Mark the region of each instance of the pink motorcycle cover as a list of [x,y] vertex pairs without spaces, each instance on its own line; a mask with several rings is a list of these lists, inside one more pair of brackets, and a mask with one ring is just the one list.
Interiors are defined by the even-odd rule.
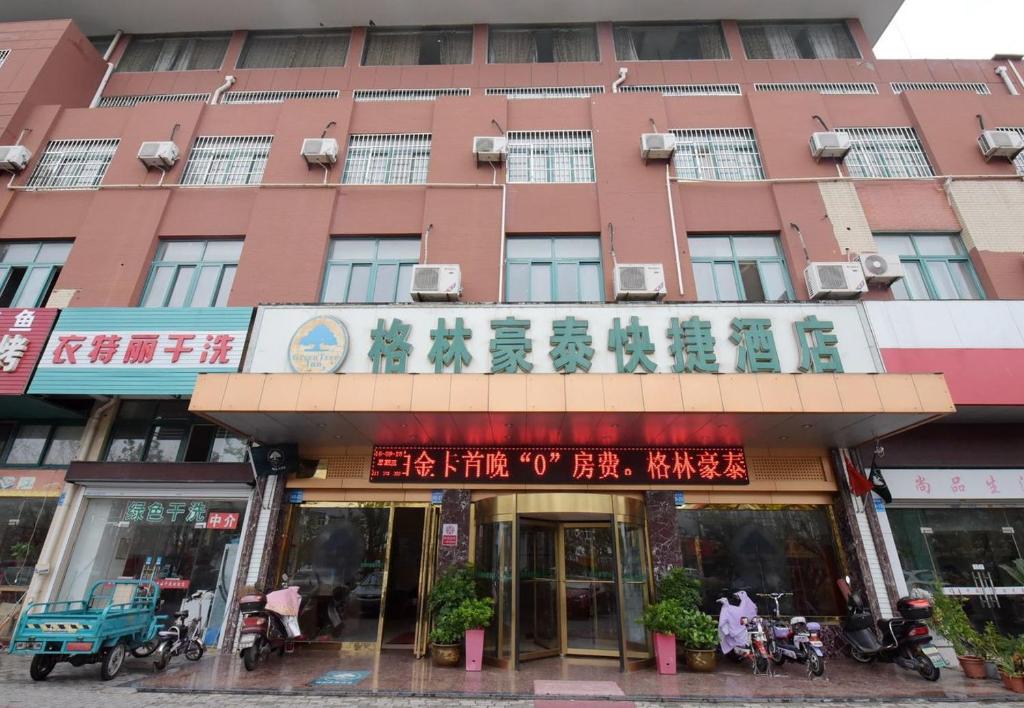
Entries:
[[266,609],[284,617],[294,617],[298,615],[301,601],[298,586],[291,586],[284,589],[271,592],[267,594]]

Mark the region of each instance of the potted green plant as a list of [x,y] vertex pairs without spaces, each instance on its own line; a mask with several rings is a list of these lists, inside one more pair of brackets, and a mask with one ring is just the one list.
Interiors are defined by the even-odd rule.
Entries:
[[461,644],[465,630],[461,618],[455,611],[464,601],[476,599],[474,570],[471,566],[454,566],[439,576],[429,594],[428,605],[433,624],[429,637],[431,642],[431,653],[435,666],[457,666],[461,657]]
[[494,612],[493,601],[490,597],[464,600],[458,607],[451,611],[455,622],[462,627],[465,639],[466,655],[466,671],[480,671],[482,667],[482,659],[485,629],[490,623]]
[[1002,642],[1006,639],[1003,635],[999,633],[992,621],[986,623],[980,637],[980,642],[978,646],[978,653],[985,658],[986,678],[997,680],[1000,678],[997,665],[996,663]]
[[716,649],[719,642],[718,629],[718,623],[714,618],[700,610],[694,609],[685,612],[679,634],[676,638],[683,644],[685,660],[689,669],[698,672],[711,672],[715,670],[717,662]]
[[676,674],[676,636],[680,634],[686,610],[677,599],[666,599],[649,605],[638,620],[646,629],[654,634],[654,641],[656,661],[659,674]]
[[933,622],[940,633],[949,641],[953,648],[966,678],[979,679],[986,678],[985,657],[979,649],[983,643],[982,636],[972,625],[963,608],[963,602],[960,598],[946,595],[939,586],[934,593],[933,601],[934,605]]
[[461,643],[464,632],[464,627],[453,609],[437,615],[434,619],[434,625],[429,634],[431,645],[431,656],[435,666],[450,667],[459,665],[461,654]]
[[702,584],[700,579],[684,568],[674,567],[666,572],[657,583],[657,595],[659,600],[676,599],[686,609],[697,608],[701,606],[702,600]]

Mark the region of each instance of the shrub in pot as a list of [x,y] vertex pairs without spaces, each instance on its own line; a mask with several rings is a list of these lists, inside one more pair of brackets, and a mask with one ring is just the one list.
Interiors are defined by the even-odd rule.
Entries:
[[465,630],[461,620],[456,614],[454,610],[448,610],[434,617],[434,626],[429,635],[431,646],[431,654],[434,665],[439,666],[458,666],[461,656],[461,643]]
[[455,566],[450,568],[438,577],[431,590],[428,602],[428,606],[431,616],[436,617],[448,610],[453,610],[459,606],[465,601],[475,599],[477,595],[476,588],[475,574],[472,566]]
[[716,648],[719,642],[718,623],[713,617],[699,610],[690,610],[685,613],[678,638],[684,648],[684,654],[687,665],[691,670],[699,672],[712,672],[717,665]]
[[986,678],[985,662],[986,658],[981,648],[984,643],[982,636],[972,625],[963,608],[963,602],[960,598],[946,595],[939,586],[935,591],[933,599],[934,607],[933,622],[938,631],[949,641],[953,648],[964,674],[968,678]]
[[667,571],[657,583],[657,595],[659,600],[677,600],[684,609],[700,608],[702,601],[702,584],[700,579],[684,568],[674,567]]
[[677,599],[666,599],[649,605],[638,620],[646,629],[654,634],[655,653],[658,672],[664,674],[676,674],[676,636],[680,634],[686,610]]
[[466,645],[466,671],[480,671],[482,666],[482,659],[484,639],[484,630],[490,623],[494,614],[493,601],[490,597],[485,598],[465,600],[451,612],[454,621],[463,629]]

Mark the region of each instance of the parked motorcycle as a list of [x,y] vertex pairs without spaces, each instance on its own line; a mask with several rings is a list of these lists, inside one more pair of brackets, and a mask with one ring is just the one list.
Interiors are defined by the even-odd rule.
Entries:
[[720,645],[723,655],[732,656],[738,660],[750,659],[755,674],[768,673],[770,654],[768,648],[768,635],[765,621],[758,614],[757,606],[749,597],[746,592],[741,590],[731,595],[739,604],[733,605],[728,597],[719,598],[717,602],[722,605],[719,617],[719,629]]
[[243,596],[239,601],[239,609],[242,614],[241,621],[239,650],[246,670],[253,671],[259,662],[267,659],[274,650],[281,656],[290,649],[292,642],[300,636],[297,618],[301,601],[297,586],[291,587],[266,594],[252,594]]
[[806,665],[808,673],[816,677],[823,675],[825,668],[823,646],[820,636],[821,625],[816,622],[808,622],[804,616],[793,616],[787,624],[781,619],[780,599],[793,593],[765,593],[757,596],[770,599],[773,604],[771,631],[768,636],[768,649],[773,661],[777,665],[781,665],[788,661]]
[[880,619],[876,623],[861,593],[851,589],[849,576],[838,581],[839,588],[847,602],[847,616],[842,623],[843,636],[849,646],[851,657],[862,664],[877,661],[895,663],[905,669],[919,672],[921,677],[929,681],[937,681],[940,676],[940,666],[944,664],[938,651],[933,644],[929,629],[922,621],[933,616],[932,600],[924,597],[904,597],[897,602],[898,618]]

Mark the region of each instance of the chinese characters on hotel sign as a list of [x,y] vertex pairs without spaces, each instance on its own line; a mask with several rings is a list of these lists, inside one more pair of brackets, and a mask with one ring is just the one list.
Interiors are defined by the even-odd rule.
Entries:
[[22,308],[0,308],[0,395],[19,395],[24,393],[30,379],[46,343],[47,337],[58,314],[57,309]]
[[251,312],[249,308],[172,309],[121,308],[99,309],[83,308],[63,311],[40,359],[38,372],[30,389],[30,393],[61,393],[73,390],[80,393],[191,393],[197,374],[205,372],[233,372],[238,370],[246,343]]
[[517,305],[290,307],[260,307],[254,335],[255,343],[246,370],[258,373],[475,373],[498,374],[535,373],[585,374],[590,373],[814,373],[872,373],[879,370],[856,305],[802,304],[758,305]]
[[750,482],[744,450],[739,447],[533,447],[510,446],[488,447],[378,446],[373,450],[369,480],[380,483],[442,483],[602,485],[745,485]]

